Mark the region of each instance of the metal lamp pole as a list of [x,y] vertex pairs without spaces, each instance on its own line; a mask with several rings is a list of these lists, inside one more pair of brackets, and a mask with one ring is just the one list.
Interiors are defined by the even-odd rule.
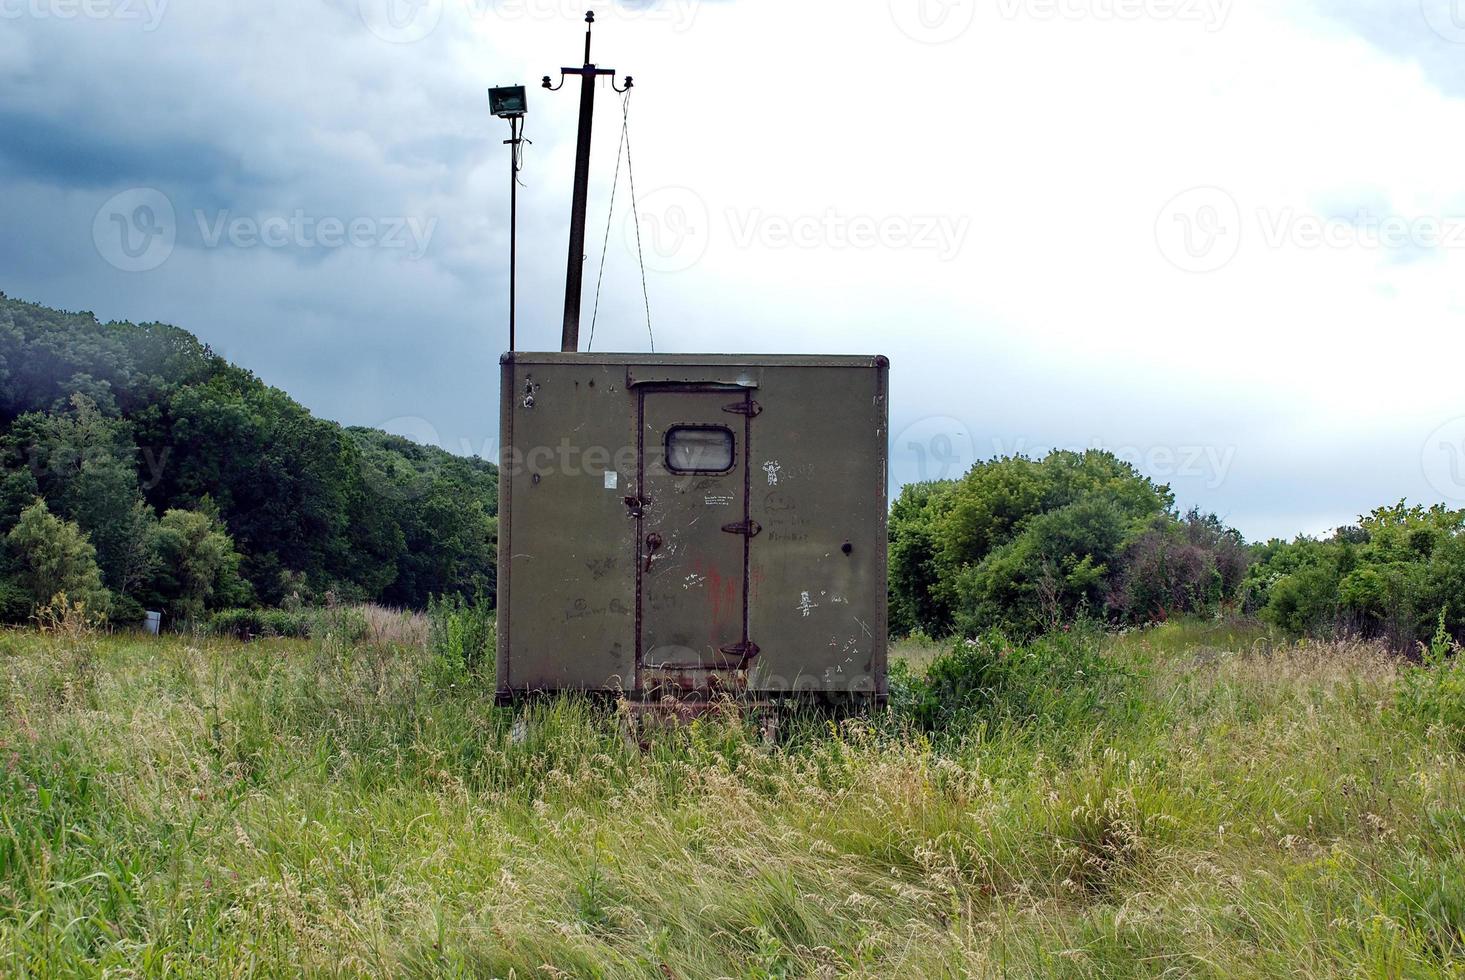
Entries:
[[509,349],[512,353],[516,348],[516,276],[517,244],[517,199],[518,175],[521,169],[521,145],[529,141],[522,137],[524,116],[527,110],[526,94],[523,86],[508,86],[489,89],[491,110],[493,114],[508,121],[511,128],[511,138],[503,142],[511,147],[511,220],[509,309]]
[[522,115],[509,118],[511,129],[511,138],[504,143],[511,146],[511,217],[509,311],[509,352],[516,351],[516,272],[517,250],[517,200],[518,174],[520,170],[520,146],[522,142]]

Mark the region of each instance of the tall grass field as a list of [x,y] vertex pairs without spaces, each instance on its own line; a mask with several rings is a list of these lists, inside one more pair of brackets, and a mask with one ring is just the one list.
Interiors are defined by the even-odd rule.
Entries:
[[1465,696],[1448,650],[1420,667],[1359,644],[1285,644],[1250,626],[1184,622],[1118,636],[1082,632],[1016,647],[995,637],[955,649],[923,642],[899,649],[891,711],[863,719],[795,718],[770,742],[753,719],[730,717],[654,733],[643,751],[610,708],[570,700],[504,710],[468,656],[444,656],[427,630],[405,620],[293,640],[155,639],[72,631],[0,633],[0,976],[471,976],[533,978],[1465,976]]

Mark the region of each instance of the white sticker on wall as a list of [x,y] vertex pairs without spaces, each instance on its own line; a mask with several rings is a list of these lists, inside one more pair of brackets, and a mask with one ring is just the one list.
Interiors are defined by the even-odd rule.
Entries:
[[618,471],[607,471],[604,475],[604,488],[608,490],[616,490],[618,487]]

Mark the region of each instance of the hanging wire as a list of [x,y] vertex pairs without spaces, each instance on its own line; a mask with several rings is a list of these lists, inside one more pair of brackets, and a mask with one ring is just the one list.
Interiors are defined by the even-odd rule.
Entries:
[[627,169],[631,196],[631,203],[636,233],[638,263],[640,267],[647,326],[651,352],[655,354],[655,343],[649,303],[649,297],[639,223],[639,213],[635,188],[628,120],[628,111],[629,107],[627,101],[626,118],[623,122],[623,132],[625,144]]
[[615,196],[618,185],[622,154],[627,144],[627,126],[630,94],[628,90],[623,98],[623,122],[611,192],[609,208],[596,287],[591,326],[586,350],[593,350],[595,328],[598,317],[598,308],[608,247],[608,241],[614,212]]
[[597,283],[587,350],[593,349],[594,335],[606,259],[622,156],[625,158],[631,197],[632,215],[636,233],[637,255],[640,272],[647,326],[651,352],[655,354],[655,343],[649,304],[649,297],[639,223],[639,214],[635,189],[628,121],[629,114],[630,90],[623,96],[623,121],[611,194]]
[[513,156],[513,164],[514,178],[520,187],[528,187],[518,176],[523,169],[524,144],[532,144],[532,141],[523,136],[524,126],[524,116],[511,117],[511,148]]

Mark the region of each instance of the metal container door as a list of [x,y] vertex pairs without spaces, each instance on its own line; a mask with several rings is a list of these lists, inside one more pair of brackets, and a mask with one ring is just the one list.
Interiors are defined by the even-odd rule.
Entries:
[[747,637],[749,546],[756,529],[748,514],[749,442],[754,402],[746,389],[682,389],[645,390],[640,400],[638,592],[638,684],[642,690],[671,689],[680,692],[726,689],[737,685],[755,651]]

